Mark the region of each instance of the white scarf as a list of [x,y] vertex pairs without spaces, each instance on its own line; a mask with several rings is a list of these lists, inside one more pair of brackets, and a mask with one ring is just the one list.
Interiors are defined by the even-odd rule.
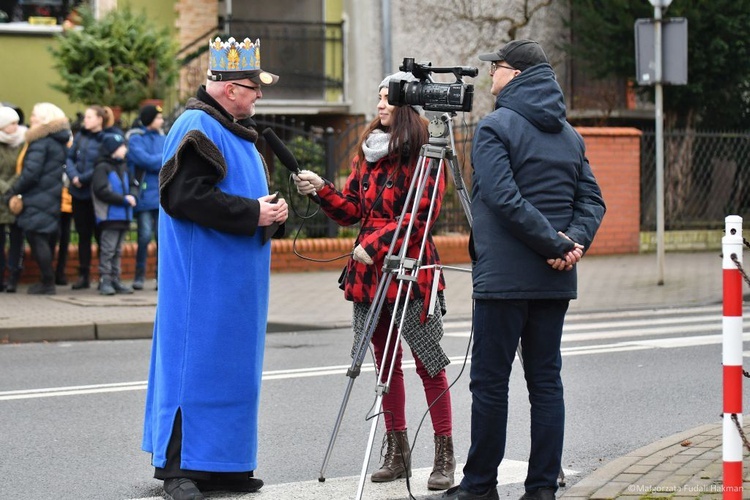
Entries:
[[0,131],[0,143],[6,144],[12,147],[17,147],[24,143],[27,126],[19,125],[15,133],[9,134],[1,130]]
[[384,157],[389,153],[388,148],[392,134],[387,133],[380,129],[374,129],[363,142],[362,147],[366,161],[371,162],[375,162]]

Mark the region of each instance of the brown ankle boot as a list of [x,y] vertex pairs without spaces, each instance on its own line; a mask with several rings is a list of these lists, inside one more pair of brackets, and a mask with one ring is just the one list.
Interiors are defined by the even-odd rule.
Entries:
[[427,484],[429,490],[445,490],[453,486],[454,480],[454,474],[456,465],[453,446],[452,436],[440,435],[434,435],[435,449],[435,453],[433,469]]
[[371,482],[389,482],[400,478],[411,477],[410,456],[410,447],[406,430],[402,431],[397,431],[387,432],[382,446],[386,447],[383,463],[380,469],[371,475]]

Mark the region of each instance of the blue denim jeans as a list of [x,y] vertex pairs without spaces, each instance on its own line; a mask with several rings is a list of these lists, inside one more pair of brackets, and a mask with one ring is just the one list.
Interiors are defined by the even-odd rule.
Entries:
[[563,323],[569,300],[475,300],[470,389],[472,393],[471,444],[460,489],[480,495],[497,486],[497,470],[504,456],[507,430],[509,378],[520,339],[524,371],[531,407],[531,447],[525,489],[531,492],[543,487],[557,488],[557,478],[561,465],[564,431],[564,406],[560,347]]
[[145,273],[148,250],[148,246],[151,240],[152,235],[158,244],[158,221],[159,209],[141,211],[136,213],[137,231],[136,274]]

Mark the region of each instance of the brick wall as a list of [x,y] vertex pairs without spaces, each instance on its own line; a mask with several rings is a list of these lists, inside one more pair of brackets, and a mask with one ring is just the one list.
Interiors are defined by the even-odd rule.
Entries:
[[640,131],[632,128],[590,128],[582,127],[577,129],[584,138],[587,149],[587,156],[601,189],[607,208],[607,212],[593,244],[588,252],[589,255],[620,254],[639,253],[640,246]]
[[[209,41],[208,35],[205,39],[196,39],[196,37],[208,32],[217,26],[220,3],[215,0],[178,0],[174,7],[177,13],[176,28],[179,46],[184,52],[181,56],[189,54],[199,48],[207,46]],[[189,65],[182,68],[180,72],[180,85],[181,93],[180,98],[185,99],[194,94],[197,87],[205,82],[208,65],[208,56],[205,54],[193,60]]]
[[[639,219],[640,215],[640,131],[629,128],[578,128],[586,143],[587,155],[602,191],[608,209],[602,225],[588,254],[595,255],[638,253],[640,249]],[[342,269],[346,261],[341,259],[326,263],[310,262],[295,255],[294,251],[306,257],[323,260],[331,259],[351,252],[354,240],[350,238],[330,239],[298,239],[295,248],[291,239],[272,240],[272,272],[297,272]],[[445,265],[468,263],[468,235],[434,236],[441,259]],[[136,244],[129,242],[124,245],[122,257],[122,277],[126,280],[132,279],[135,269]],[[23,282],[39,280],[39,270],[27,251]],[[77,247],[70,246],[67,276],[73,280],[77,274]],[[149,257],[147,265],[147,277],[152,278],[156,267],[155,253],[157,247],[152,243],[149,249]],[[97,276],[98,256],[94,248],[92,260],[92,276]]]

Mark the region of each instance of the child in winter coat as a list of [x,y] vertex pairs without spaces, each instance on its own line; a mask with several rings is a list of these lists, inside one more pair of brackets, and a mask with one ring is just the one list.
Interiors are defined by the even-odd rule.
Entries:
[[136,197],[131,193],[132,185],[125,160],[127,149],[123,135],[118,134],[107,134],[102,141],[101,154],[95,165],[92,180],[92,190],[96,220],[101,232],[99,263],[100,278],[99,293],[103,295],[132,294],[134,290],[121,282],[120,275],[121,270],[120,266],[122,245],[133,217],[133,208],[136,204]]

